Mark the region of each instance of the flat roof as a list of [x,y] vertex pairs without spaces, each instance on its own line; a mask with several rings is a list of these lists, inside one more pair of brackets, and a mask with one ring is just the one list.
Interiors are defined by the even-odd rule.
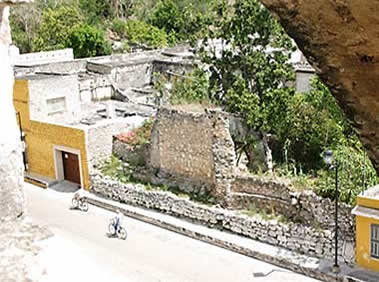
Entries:
[[352,211],[352,214],[358,216],[360,216],[377,220],[379,220],[379,210],[365,207],[360,206],[356,206]]
[[358,197],[363,198],[374,199],[379,200],[379,185],[376,185],[360,193]]

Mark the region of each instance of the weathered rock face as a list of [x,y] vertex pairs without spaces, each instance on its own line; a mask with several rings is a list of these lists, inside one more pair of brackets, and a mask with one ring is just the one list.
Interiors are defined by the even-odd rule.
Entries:
[[378,25],[379,21],[379,2],[371,0],[324,0],[314,1],[292,0],[260,0],[266,7],[279,17],[281,23],[291,37],[295,40],[299,47],[318,73],[322,80],[329,88],[348,118],[351,120],[375,167],[379,173],[379,47]]
[[1,123],[0,140],[0,222],[13,219],[23,213],[25,204],[23,189],[23,167],[21,149],[20,135],[16,121],[16,114],[13,105],[12,97],[14,80],[13,75],[13,71],[10,65],[9,54],[9,46],[11,42],[10,28],[8,20],[9,12],[9,5],[28,1],[6,0],[8,1],[0,0],[0,85],[1,89],[0,96],[0,119]]

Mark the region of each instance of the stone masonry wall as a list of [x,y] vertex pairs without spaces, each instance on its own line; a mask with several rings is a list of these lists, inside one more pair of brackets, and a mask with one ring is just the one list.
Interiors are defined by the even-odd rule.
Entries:
[[[335,230],[334,211],[335,206],[333,201],[318,196],[312,191],[296,192],[288,180],[271,179],[239,174],[235,164],[236,160],[233,141],[230,135],[230,131],[232,126],[230,116],[218,110],[204,110],[197,112],[189,112],[171,108],[160,108],[152,132],[150,155],[147,162],[154,170],[135,173],[135,177],[143,181],[155,184],[164,184],[170,186],[177,186],[184,192],[204,193],[204,183],[206,190],[216,196],[217,202],[223,206],[233,209],[264,211],[268,213],[274,212],[278,215],[283,215],[289,220],[300,223],[306,226],[329,230]],[[355,229],[354,218],[351,214],[351,207],[339,202],[339,233],[341,238],[354,239]],[[120,146],[113,146],[118,150],[117,154],[126,160],[131,151]]]
[[203,112],[191,112],[189,113],[167,108],[161,108],[158,113],[152,132],[151,161],[152,168],[159,170],[161,173],[191,179],[195,182],[207,183],[210,187],[215,183],[214,164],[214,160],[212,150],[212,119]]
[[[259,216],[247,216],[233,211],[197,204],[186,199],[178,197],[171,193],[159,191],[146,191],[141,184],[123,184],[112,180],[108,177],[104,176],[97,172],[93,174],[91,178],[92,184],[91,192],[95,193],[114,200],[129,204],[157,210],[172,215],[183,218],[212,227],[221,229],[257,240],[300,252],[319,257],[328,258],[332,258],[334,254],[333,243],[333,233],[326,230],[317,229],[293,223],[285,224],[272,220],[268,221],[264,220]],[[342,254],[342,239],[339,246],[339,254]]]
[[[260,177],[245,175],[239,175],[233,180],[231,188],[232,196],[231,207],[244,209],[252,205],[256,208],[263,210],[270,210],[274,209],[278,214],[282,214],[291,219],[302,223],[308,226],[317,226],[324,229],[334,230],[335,221],[334,216],[335,203],[329,199],[318,196],[312,191],[294,192],[289,183],[282,180],[265,179]],[[352,207],[343,203],[339,203],[339,209],[338,226],[342,236],[353,238],[355,233],[355,219],[351,212]]]

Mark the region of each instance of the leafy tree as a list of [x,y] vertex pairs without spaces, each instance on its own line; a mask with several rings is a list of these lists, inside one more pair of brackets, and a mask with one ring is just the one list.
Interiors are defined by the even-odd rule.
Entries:
[[111,53],[111,47],[109,43],[105,40],[103,32],[95,27],[86,24],[75,26],[71,31],[68,37],[67,46],[73,48],[74,54],[76,58],[92,57],[93,56],[107,55]]
[[157,5],[155,6],[153,11],[150,17],[150,23],[155,26],[166,31],[166,33],[174,32],[178,34],[184,25],[184,20],[180,11],[176,3],[172,0],[168,0],[166,1],[159,1]]
[[[336,160],[338,161],[339,167],[338,171],[339,191],[339,200],[352,205],[355,204],[356,197],[359,193],[372,186],[378,183],[379,180],[373,167],[366,153],[364,152],[361,144],[357,137],[351,139],[349,144],[342,144],[335,146],[334,151]],[[334,171],[319,170],[318,173],[319,176],[315,184],[315,188],[317,193],[325,197],[333,198],[334,199],[336,195],[335,186]]]
[[159,98],[164,100],[168,100],[170,104],[188,104],[199,103],[203,104],[206,103],[210,103],[208,92],[208,88],[209,82],[207,73],[199,68],[195,68],[192,72],[170,80],[168,78],[161,74],[158,76],[154,84],[155,88],[158,92]]
[[80,8],[83,12],[87,19],[87,22],[92,25],[103,25],[103,22],[107,20],[111,20],[115,18],[126,19],[130,17],[135,11],[136,0],[79,0],[79,4]]
[[42,21],[38,35],[33,42],[33,51],[44,51],[62,49],[67,47],[68,38],[71,33],[73,29],[82,24],[83,18],[78,9],[74,6],[66,4],[61,4],[55,9],[47,8],[43,13],[42,17]]
[[304,170],[316,169],[323,166],[321,155],[324,150],[338,145],[347,144],[351,138],[355,137],[352,127],[347,121],[332,95],[324,84],[316,77],[312,80],[312,90],[307,93],[298,93],[291,98],[291,100],[286,120],[282,122],[280,131],[281,147],[285,153],[284,159],[285,163],[291,160],[298,164]]
[[137,44],[145,44],[150,47],[162,47],[167,46],[168,39],[167,38],[167,34],[162,30],[154,26],[148,24],[144,22],[136,20],[129,20],[125,21],[117,19],[112,21],[112,30],[118,34],[122,39],[126,39],[128,43]]
[[12,39],[14,44],[19,48],[21,53],[27,53],[31,52],[33,48],[32,44],[33,40],[36,36],[39,29],[41,15],[42,11],[38,5],[34,4],[29,5],[21,5],[11,10],[10,22],[11,28]]
[[148,18],[149,23],[160,28],[170,35],[172,45],[177,41],[193,40],[199,38],[204,27],[211,24],[211,8],[214,1],[206,1],[200,0],[194,1],[160,0],[154,7],[152,12]]
[[[239,114],[245,121],[248,127],[253,131],[259,133],[263,141],[266,163],[269,171],[272,171],[272,157],[269,142],[270,135],[278,133],[281,121],[285,119],[290,97],[294,94],[294,89],[286,86],[286,82],[294,80],[294,73],[289,58],[294,45],[278,23],[264,7],[256,0],[236,0],[231,7],[223,0],[216,8],[217,16],[208,36],[204,41],[199,51],[203,61],[210,66],[210,86],[212,90],[211,97],[225,107],[228,111]],[[246,140],[245,148],[248,158],[252,159],[251,153],[248,149],[250,140]],[[213,43],[220,39],[222,43],[220,48],[214,48]]]

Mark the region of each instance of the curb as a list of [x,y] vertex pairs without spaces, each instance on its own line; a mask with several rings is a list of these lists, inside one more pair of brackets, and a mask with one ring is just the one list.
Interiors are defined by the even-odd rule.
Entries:
[[[244,247],[240,246],[237,244],[229,242],[198,232],[196,232],[184,227],[177,226],[173,224],[129,210],[125,207],[110,204],[104,201],[110,201],[112,200],[106,199],[102,201],[86,195],[84,197],[90,204],[115,212],[121,210],[126,216],[151,224],[186,236],[198,240],[238,253],[268,263],[284,268],[303,275],[323,281],[330,282],[340,281],[341,282],[345,281],[343,275],[339,274],[333,274],[326,272],[329,270],[321,271],[323,270],[303,266],[282,258],[280,258],[269,255]],[[117,204],[122,205],[122,202]]]

